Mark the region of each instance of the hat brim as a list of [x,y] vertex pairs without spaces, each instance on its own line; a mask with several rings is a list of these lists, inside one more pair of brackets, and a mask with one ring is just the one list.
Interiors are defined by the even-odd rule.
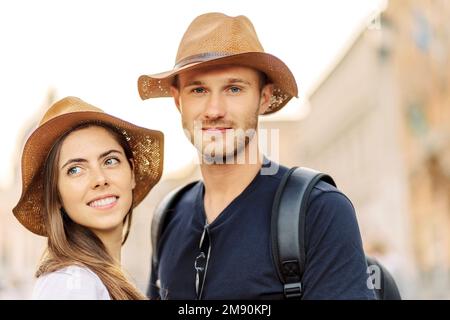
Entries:
[[115,126],[126,138],[134,155],[134,169],[136,185],[133,191],[133,208],[137,206],[159,180],[162,174],[163,166],[163,136],[162,132],[141,127],[102,112],[84,111],[77,111],[55,117],[37,128],[27,140],[22,155],[22,195],[13,212],[16,217],[27,229],[36,234],[46,236],[46,232],[43,219],[44,199],[44,191],[43,184],[44,176],[43,167],[47,157],[56,140],[75,127],[83,123],[100,122]]
[[173,83],[175,76],[181,73],[196,69],[222,65],[237,65],[254,68],[265,73],[274,87],[271,104],[268,109],[264,114],[269,114],[278,111],[289,102],[292,97],[298,97],[298,88],[294,76],[288,67],[279,59],[271,54],[260,52],[249,52],[245,53],[237,54],[221,57],[210,57],[206,56],[203,61],[192,63],[166,72],[150,75],[143,75],[138,78],[138,89],[141,99],[145,99],[161,97],[171,97],[170,87]]

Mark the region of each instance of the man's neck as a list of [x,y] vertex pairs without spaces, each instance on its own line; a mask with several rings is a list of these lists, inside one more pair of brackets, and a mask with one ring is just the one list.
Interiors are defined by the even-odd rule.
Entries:
[[[217,217],[237,196],[239,196],[252,181],[261,169],[262,164],[258,156],[255,163],[249,163],[247,155],[246,156],[246,161],[242,164],[232,163],[234,164],[201,164],[201,170],[205,186],[204,205],[207,222],[208,224],[213,222]],[[248,147],[244,152],[248,153]]]

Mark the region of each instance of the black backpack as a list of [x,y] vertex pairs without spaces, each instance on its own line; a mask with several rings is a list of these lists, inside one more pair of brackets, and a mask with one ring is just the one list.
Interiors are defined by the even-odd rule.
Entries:
[[[284,295],[286,299],[300,299],[303,293],[302,278],[305,268],[306,259],[305,244],[305,221],[307,209],[308,199],[314,186],[320,181],[324,181],[334,186],[337,186],[329,175],[311,169],[293,167],[285,174],[276,192],[272,209],[271,224],[272,253],[279,278],[284,286]],[[152,218],[151,230],[152,252],[152,270],[158,270],[158,242],[166,224],[169,216],[176,204],[185,192],[199,181],[195,181],[176,189],[168,194],[157,207]],[[400,300],[401,298],[398,288],[393,278],[383,265],[373,258],[366,257],[369,268],[377,272],[380,277],[378,285],[374,284],[374,291],[378,300]]]

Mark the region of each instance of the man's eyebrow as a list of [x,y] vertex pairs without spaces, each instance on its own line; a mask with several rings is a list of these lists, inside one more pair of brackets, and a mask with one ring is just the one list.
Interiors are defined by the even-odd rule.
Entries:
[[[227,80],[228,84],[239,84],[237,83],[245,84],[251,86],[251,83],[248,81],[243,79],[237,78],[231,78]],[[203,82],[199,80],[191,80],[193,81],[187,82],[184,86],[184,87],[193,86],[197,86],[204,85],[204,82]]]
[[251,83],[248,81],[243,79],[237,78],[230,78],[228,81],[228,83],[232,84],[239,83],[245,84],[251,86]]
[[183,86],[186,87],[191,86],[195,86],[204,85],[204,83],[202,81],[198,80],[193,80],[188,82]]
[[[86,161],[88,160],[81,158],[76,158],[72,159],[69,159],[61,168],[61,170],[68,165],[72,163],[88,162]],[[112,153],[117,153],[122,154],[122,152],[118,150],[112,149],[111,149],[99,155],[98,159],[99,159],[103,158]]]

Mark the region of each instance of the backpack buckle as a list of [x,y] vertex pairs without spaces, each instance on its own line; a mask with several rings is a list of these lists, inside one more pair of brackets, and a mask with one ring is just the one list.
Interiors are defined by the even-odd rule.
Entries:
[[301,298],[302,294],[302,286],[301,282],[296,282],[294,283],[289,283],[284,285],[284,294],[287,300],[288,299],[297,299]]

